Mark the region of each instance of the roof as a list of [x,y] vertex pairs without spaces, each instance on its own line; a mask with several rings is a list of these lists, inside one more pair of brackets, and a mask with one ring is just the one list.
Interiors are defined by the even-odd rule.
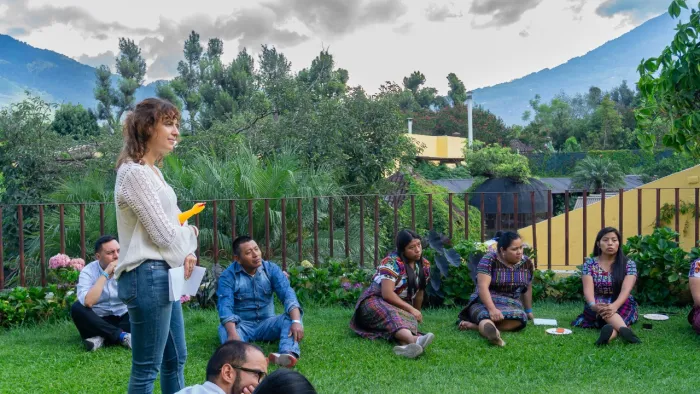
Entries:
[[[443,186],[453,193],[464,193],[472,186],[474,182],[473,178],[468,178],[464,179],[452,179],[432,180],[432,184]],[[538,179],[552,190],[552,194],[564,194],[566,190],[571,190],[570,188],[571,178],[565,177],[544,177]],[[640,176],[636,175],[627,175],[625,178],[625,185],[623,189],[627,190],[636,188],[644,184]]]

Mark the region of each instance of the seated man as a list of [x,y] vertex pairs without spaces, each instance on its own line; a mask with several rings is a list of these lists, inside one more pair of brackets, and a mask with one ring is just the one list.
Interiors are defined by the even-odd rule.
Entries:
[[98,239],[95,244],[95,254],[96,260],[85,266],[80,274],[77,289],[77,301],[71,306],[71,316],[83,340],[87,350],[92,351],[96,350],[106,344],[119,344],[131,349],[130,324],[127,307],[118,297],[118,290],[117,281],[112,277],[118,262],[120,248],[115,236],[105,235]]
[[204,384],[188,387],[175,394],[251,394],[258,385],[267,374],[268,361],[260,348],[254,345],[239,341],[228,341],[218,347],[208,362],[206,373],[207,380]]
[[[280,340],[279,353],[270,353],[269,358],[270,362],[288,368],[294,367],[300,355],[299,342],[303,339],[304,332],[301,320],[302,311],[294,291],[291,287],[287,278],[276,264],[262,260],[261,252],[256,242],[248,236],[242,236],[233,241],[234,262],[220,275],[217,292],[218,300],[217,307],[220,319],[219,334],[221,343],[231,340],[252,341],[269,341]],[[274,312],[273,291],[284,305],[285,314],[276,316]]]
[[697,259],[691,263],[689,275],[689,285],[694,303],[694,305],[688,316],[688,321],[696,332],[696,333],[700,335],[700,259]]

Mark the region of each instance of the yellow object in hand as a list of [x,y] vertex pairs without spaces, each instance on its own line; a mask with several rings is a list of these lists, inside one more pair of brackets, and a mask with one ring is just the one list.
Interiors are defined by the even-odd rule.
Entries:
[[186,211],[181,213],[178,215],[178,219],[181,225],[182,225],[190,218],[195,215],[200,213],[205,207],[205,203],[197,203],[190,209]]

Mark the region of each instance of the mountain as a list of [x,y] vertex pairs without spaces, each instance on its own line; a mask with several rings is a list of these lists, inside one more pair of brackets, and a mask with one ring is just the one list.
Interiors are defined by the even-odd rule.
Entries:
[[539,93],[543,101],[548,101],[563,91],[570,95],[587,92],[591,86],[596,86],[605,91],[617,86],[625,79],[632,89],[639,78],[637,68],[643,58],[658,57],[666,46],[670,44],[675,34],[674,28],[678,22],[665,13],[644,23],[625,34],[583,55],[551,69],[545,69],[512,81],[474,90],[473,97],[476,105],[481,105],[503,119],[508,124],[523,124],[521,117],[524,111],[529,109],[529,100]]
[[[30,90],[49,101],[59,103],[70,102],[76,104],[80,103],[88,107],[95,107],[96,103],[93,94],[96,79],[95,74],[95,68],[82,64],[64,55],[48,50],[39,49],[17,40],[9,36],[0,34],[0,107],[23,99],[25,90]],[[155,83],[142,87],[137,93],[137,100],[144,97],[153,96],[155,91]]]
[[[521,114],[529,108],[529,101],[538,93],[544,101],[548,101],[561,91],[571,95],[587,92],[590,86],[597,86],[606,91],[618,85],[625,79],[631,87],[638,81],[637,67],[642,59],[657,56],[673,39],[676,22],[666,13],[644,23],[631,31],[583,55],[551,69],[546,69],[509,82],[474,90],[474,101],[503,119],[508,124],[522,124]],[[95,81],[95,69],[56,52],[34,48],[9,36],[0,35],[0,106],[22,99],[25,89],[31,89],[51,101],[79,103],[89,107],[96,107],[93,92]],[[137,100],[154,95],[155,87],[154,82],[137,91]]]

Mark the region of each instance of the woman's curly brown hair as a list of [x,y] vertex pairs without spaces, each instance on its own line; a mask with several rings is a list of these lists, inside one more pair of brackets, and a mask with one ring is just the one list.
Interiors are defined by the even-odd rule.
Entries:
[[124,145],[117,161],[117,168],[127,162],[131,161],[140,163],[147,152],[147,143],[153,135],[157,124],[169,120],[180,120],[180,112],[171,102],[158,98],[147,98],[137,104],[134,110],[127,114],[123,127],[123,135]]

